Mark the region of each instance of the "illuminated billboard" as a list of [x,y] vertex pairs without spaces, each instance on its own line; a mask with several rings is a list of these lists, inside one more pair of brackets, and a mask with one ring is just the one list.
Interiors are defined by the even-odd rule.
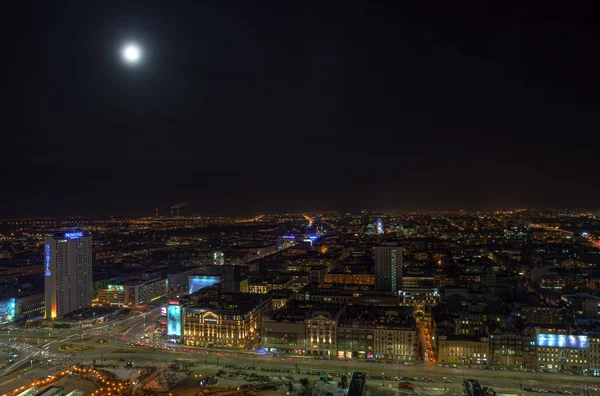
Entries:
[[124,286],[122,285],[108,285],[108,291],[115,292],[124,292]]
[[168,309],[168,336],[181,336],[181,306],[177,305],[169,304]]
[[0,324],[8,323],[14,321],[16,313],[16,301],[13,297],[11,299],[0,301]]
[[189,275],[189,294],[192,294],[197,291],[203,288],[213,285],[220,282],[220,277],[218,276],[193,275]]
[[588,349],[588,337],[582,335],[578,336],[570,335],[542,334],[537,334],[537,346],[548,347],[558,347],[577,348],[581,348]]

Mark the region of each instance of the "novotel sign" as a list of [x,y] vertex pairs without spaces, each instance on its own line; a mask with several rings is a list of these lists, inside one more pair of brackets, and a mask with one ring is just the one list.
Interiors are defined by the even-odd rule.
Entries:
[[64,235],[65,238],[70,239],[75,239],[83,237],[83,232],[81,231],[77,231],[79,232],[66,232]]
[[51,265],[50,246],[50,244],[46,244],[45,247],[45,275],[50,277],[51,273],[50,269]]

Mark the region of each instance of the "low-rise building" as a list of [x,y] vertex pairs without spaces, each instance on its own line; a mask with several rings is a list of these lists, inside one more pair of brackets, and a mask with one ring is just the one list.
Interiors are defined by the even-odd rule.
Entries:
[[335,272],[331,272],[326,274],[324,278],[324,283],[333,283],[351,285],[369,285],[373,286],[375,283],[375,279],[374,274],[370,273],[357,273]]
[[121,307],[125,305],[125,289],[123,285],[108,285],[108,287],[98,291],[98,298],[92,303],[99,305],[106,306],[110,306]]
[[490,347],[489,338],[485,337],[464,335],[440,335],[437,340],[438,352],[438,358],[441,363],[449,363],[473,365],[487,365],[490,359]]
[[193,307],[184,307],[182,315],[183,325],[183,341],[186,345],[200,347],[235,348],[239,349],[248,347],[257,341],[261,330],[261,323],[264,313],[270,309],[271,299],[268,295],[241,293],[232,293],[213,298],[208,297],[198,300]]
[[522,329],[517,329],[513,327],[498,328],[494,330],[490,336],[491,359],[488,364],[497,366],[510,367],[518,369],[525,368],[532,369],[536,368],[536,333],[535,328],[529,326]]
[[537,355],[537,364],[539,368],[549,371],[557,372],[568,371],[582,372],[588,369],[589,363],[588,346],[589,348],[588,336],[584,335],[549,333],[538,333],[536,337]]
[[[337,330],[339,318],[345,308],[339,304],[325,304],[312,302],[290,301],[285,307],[272,313],[263,320],[261,337],[263,347],[281,353],[301,354],[327,356],[335,357],[337,353]],[[304,327],[304,336],[300,335]]]
[[380,359],[402,361],[416,361],[416,349],[415,345],[416,335],[416,327],[412,309],[404,307],[351,306],[339,320],[337,346],[338,350],[338,357],[357,359],[363,358],[370,359]]

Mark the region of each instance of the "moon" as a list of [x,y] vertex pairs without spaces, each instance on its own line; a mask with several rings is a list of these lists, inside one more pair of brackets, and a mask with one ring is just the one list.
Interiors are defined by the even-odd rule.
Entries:
[[129,64],[137,64],[141,60],[142,54],[141,48],[137,44],[133,43],[129,43],[123,47],[122,52],[122,56],[125,62]]

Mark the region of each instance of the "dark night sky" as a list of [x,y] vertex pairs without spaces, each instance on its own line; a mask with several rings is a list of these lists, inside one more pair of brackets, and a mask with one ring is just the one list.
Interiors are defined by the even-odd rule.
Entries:
[[[257,212],[378,209],[463,209],[511,207],[600,207],[599,111],[600,107],[600,33],[597,1],[561,3],[555,8],[519,5],[460,7],[453,1],[328,2],[180,1],[150,1],[13,1],[3,15],[4,78],[5,115],[2,119],[0,216],[108,214],[152,214],[157,205],[164,214],[170,204],[190,201],[190,212],[244,214]],[[118,56],[121,45],[131,38],[144,46],[144,62],[136,67],[126,67]]]

